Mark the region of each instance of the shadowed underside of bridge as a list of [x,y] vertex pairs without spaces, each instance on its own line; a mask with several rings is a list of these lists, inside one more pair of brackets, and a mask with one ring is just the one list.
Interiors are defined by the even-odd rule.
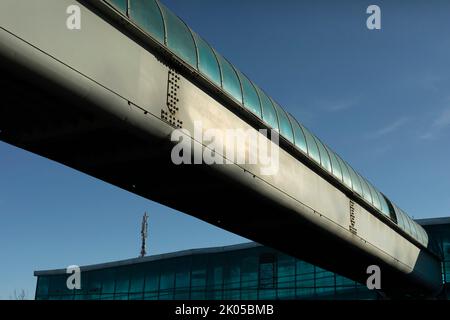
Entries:
[[[377,264],[383,268],[384,263],[343,241],[338,240],[314,225],[256,193],[230,179],[225,179],[212,166],[189,165],[181,166],[173,165],[170,156],[171,145],[167,143],[167,139],[155,139],[144,132],[135,129],[126,121],[122,121],[100,112],[86,101],[63,91],[50,90],[46,83],[41,81],[39,86],[23,72],[18,76],[3,66],[1,74],[0,139],[6,142],[68,166],[134,193],[204,220],[222,228],[295,256],[364,283],[367,276],[363,268],[359,274],[355,274],[352,264],[365,265]],[[383,274],[384,291],[393,295],[400,292],[415,292],[415,286],[400,273]],[[389,283],[396,283],[394,288],[389,287]],[[346,246],[347,250],[335,250]]]

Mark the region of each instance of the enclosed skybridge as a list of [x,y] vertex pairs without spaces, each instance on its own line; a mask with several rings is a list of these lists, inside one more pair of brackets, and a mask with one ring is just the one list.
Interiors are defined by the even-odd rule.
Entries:
[[[364,283],[368,277],[367,266],[378,265],[381,271],[381,290],[391,296],[434,296],[441,288],[440,260],[429,248],[427,233],[394,203],[293,117],[160,2],[152,0],[77,1],[61,0],[2,0],[0,4],[0,54],[1,76],[0,139],[108,182],[124,189],[194,216],[223,228]],[[262,174],[262,163],[239,163],[220,153],[214,156],[224,158],[226,164],[175,165],[171,156],[175,142],[170,139],[175,129],[180,129],[194,149],[207,150],[208,144],[187,132],[195,132],[198,122],[203,129],[254,131],[260,137],[260,129],[274,130],[264,140],[278,152],[278,166],[274,174]],[[279,148],[271,139],[277,136],[279,132]]]

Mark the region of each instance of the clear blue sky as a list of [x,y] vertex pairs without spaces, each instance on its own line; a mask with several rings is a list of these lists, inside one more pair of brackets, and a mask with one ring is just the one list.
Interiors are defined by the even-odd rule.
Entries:
[[[163,2],[259,85],[407,212],[416,218],[450,216],[450,1],[324,1],[320,1],[204,0],[163,0]],[[149,238],[151,254],[190,248],[238,243],[246,240],[196,219],[134,195],[53,162],[0,142],[0,298],[7,299],[15,290],[26,289],[29,298],[34,296],[35,279],[32,270],[64,267],[73,264],[84,265],[138,256],[140,219],[145,210],[150,213]],[[369,31],[365,25],[367,15],[365,11],[369,4],[379,4],[382,11],[382,31]]]

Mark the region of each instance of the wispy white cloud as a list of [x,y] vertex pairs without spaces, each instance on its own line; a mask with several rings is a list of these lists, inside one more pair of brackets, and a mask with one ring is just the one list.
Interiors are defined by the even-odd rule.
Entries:
[[345,98],[329,100],[320,100],[316,102],[316,105],[321,109],[325,111],[332,112],[337,112],[350,109],[356,107],[360,102],[360,97],[353,97],[349,98]]
[[370,156],[382,156],[384,155],[393,149],[393,145],[388,143],[383,143],[383,144],[371,148],[370,151]]
[[382,127],[374,132],[368,134],[367,137],[371,139],[377,139],[392,133],[398,130],[409,122],[410,119],[407,117],[401,117],[395,121],[388,124]]
[[353,108],[353,107],[357,106],[358,102],[358,99],[355,98],[355,99],[344,100],[329,104],[328,108],[327,109],[332,112],[337,112]]
[[428,140],[437,138],[442,131],[447,128],[450,127],[450,106],[445,108],[435,117],[429,129],[423,134],[419,137],[422,139]]

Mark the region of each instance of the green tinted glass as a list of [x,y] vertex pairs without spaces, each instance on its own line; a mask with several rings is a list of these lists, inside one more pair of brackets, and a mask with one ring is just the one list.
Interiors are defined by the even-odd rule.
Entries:
[[113,4],[113,5],[123,13],[126,14],[127,10],[127,0],[109,0],[107,1]]
[[138,26],[147,32],[161,43],[164,44],[164,24],[162,16],[157,4],[156,4],[155,0],[130,0],[130,18],[135,21]]
[[294,141],[293,129],[292,128],[289,120],[286,113],[281,107],[279,104],[272,100],[274,106],[276,110],[279,122],[280,132],[280,134],[286,138],[289,141],[293,143]]
[[222,74],[222,85],[223,89],[240,103],[242,103],[242,95],[240,82],[238,77],[234,69],[230,63],[220,55],[216,53],[217,59],[218,59]]
[[426,247],[428,246],[429,240],[427,232],[422,228],[423,235],[424,239],[423,245]]
[[377,190],[378,197],[380,201],[381,210],[383,214],[390,217],[390,214],[388,205],[386,201],[386,200],[382,194]]
[[312,134],[303,126],[301,126],[306,138],[308,151],[308,155],[319,164],[321,163],[320,158],[319,150],[316,143],[314,138]]
[[288,116],[293,129],[294,135],[294,142],[296,146],[306,154],[308,153],[307,149],[306,140],[303,131],[300,126],[296,119],[294,119],[289,113]]
[[368,186],[368,185],[365,180],[362,176],[358,174],[359,179],[360,178],[362,189],[363,198],[368,202],[371,204],[372,204],[372,198],[370,190]]
[[38,296],[47,297],[49,292],[49,277],[47,276],[39,276],[38,280],[37,285],[36,295]]
[[418,236],[417,235],[416,225],[414,221],[403,211],[402,211],[404,215],[405,215],[408,220],[408,222],[410,226],[411,233],[409,234],[413,235],[411,236],[417,239]]
[[347,166],[345,162],[336,154],[335,154],[338,161],[340,165],[342,171],[343,177],[343,181],[345,185],[351,189],[353,189],[351,176]]
[[199,62],[198,66],[200,72],[207,76],[210,80],[219,86],[221,86],[221,78],[219,65],[215,55],[209,44],[200,37],[195,33],[193,33],[195,41],[197,46],[199,58]]
[[373,186],[366,180],[367,183],[370,190],[372,196],[373,204],[377,209],[381,210],[381,206],[378,194]]
[[259,98],[254,86],[253,85],[246,76],[239,71],[237,69],[237,73],[241,82],[243,91],[243,102],[245,107],[257,115],[261,118],[262,113],[261,112],[261,107]]
[[279,130],[278,123],[278,121],[275,109],[270,99],[265,93],[265,92],[258,87],[255,86],[256,88],[261,101],[262,109],[262,119],[270,126],[274,129]]
[[321,162],[321,166],[326,170],[331,173],[332,171],[331,165],[331,161],[329,157],[328,153],[325,148],[321,141],[318,138],[314,137],[314,138],[319,149],[320,156]]
[[409,230],[409,226],[405,220],[405,218],[403,214],[397,207],[395,204],[392,204],[393,208],[394,208],[395,214],[397,218],[397,223],[400,228],[409,233],[408,230]]
[[331,162],[332,166],[332,173],[338,180],[342,181],[343,177],[342,176],[342,171],[339,162],[334,153],[334,152],[325,145],[324,145],[327,150],[330,157]]
[[128,268],[119,268],[121,269],[117,269],[116,273],[115,286],[115,295],[123,293],[124,294],[128,294],[129,290],[129,277]]
[[169,10],[163,5],[161,5],[161,9],[163,13],[167,31],[167,46],[176,54],[182,59],[193,67],[197,69],[197,56],[196,49],[192,35],[189,29],[184,22]]
[[409,225],[402,212],[398,211],[400,213],[396,216],[399,217],[400,217],[400,221],[399,225],[402,229],[408,233],[409,233]]
[[414,220],[413,222],[415,226],[417,238],[416,239],[421,243],[423,243],[423,236],[421,228]]
[[353,191],[354,191],[361,196],[362,196],[362,189],[360,181],[358,176],[351,166],[350,166],[347,164],[346,163],[352,181]]
[[407,215],[406,217],[406,214],[400,209],[402,212],[404,216],[404,218],[406,222],[405,225],[406,223],[409,227],[409,229],[408,233],[412,236],[414,235],[413,225],[412,225],[411,221]]

